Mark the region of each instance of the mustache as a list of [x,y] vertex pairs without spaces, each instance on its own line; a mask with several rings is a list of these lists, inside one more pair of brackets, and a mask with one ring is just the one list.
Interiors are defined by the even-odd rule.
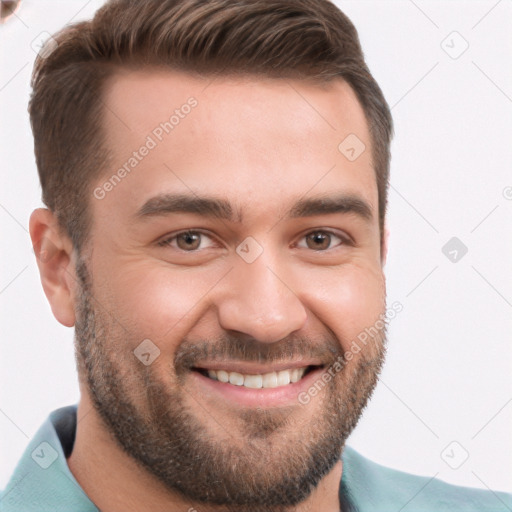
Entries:
[[270,343],[262,342],[247,336],[237,336],[227,333],[221,336],[207,340],[203,338],[195,340],[186,337],[176,351],[174,358],[174,365],[177,373],[188,371],[202,362],[219,362],[234,361],[255,362],[264,364],[290,362],[299,359],[317,359],[321,365],[327,365],[340,358],[344,358],[344,352],[341,341],[333,334],[325,335],[315,338],[304,336],[290,336],[276,342]]

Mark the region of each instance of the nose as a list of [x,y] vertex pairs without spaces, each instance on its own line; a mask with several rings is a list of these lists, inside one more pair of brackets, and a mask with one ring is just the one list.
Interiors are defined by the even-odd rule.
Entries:
[[290,280],[288,273],[277,271],[275,265],[271,269],[262,256],[254,262],[249,264],[244,262],[237,264],[235,269],[231,272],[229,282],[225,283],[228,290],[218,305],[219,322],[222,328],[243,333],[261,342],[272,343],[280,340],[303,327],[307,319],[306,309],[293,289],[293,284]]

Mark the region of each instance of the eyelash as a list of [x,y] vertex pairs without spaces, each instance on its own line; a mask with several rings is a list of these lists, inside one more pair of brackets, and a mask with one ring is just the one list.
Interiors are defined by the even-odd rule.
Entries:
[[[200,230],[195,230],[189,229],[177,233],[170,236],[158,242],[159,247],[160,246],[170,246],[171,242],[181,235],[188,234],[199,234],[203,236],[205,236],[211,239],[213,239],[213,237],[204,232]],[[182,251],[185,252],[196,252],[197,250],[195,251]]]
[[[339,244],[331,248],[323,250],[319,250],[316,252],[325,252],[329,250],[333,250],[341,246],[347,245],[350,246],[354,246],[353,241],[346,235],[339,233],[326,229],[318,229],[309,231],[301,236],[300,240],[305,239],[308,235],[320,233],[328,235],[334,237],[338,238],[342,241]],[[313,248],[309,250],[315,251]]]
[[[335,247],[323,250],[318,250],[318,252],[325,252],[336,248],[343,245],[354,246],[354,243],[351,238],[345,235],[339,234],[333,231],[326,229],[315,229],[307,232],[301,236],[300,241],[309,235],[316,233],[321,233],[333,236],[339,238],[342,242]],[[171,244],[178,236],[186,234],[199,234],[208,238],[213,239],[209,234],[200,230],[185,230],[172,235],[158,242],[158,245],[162,247],[170,246]],[[177,249],[183,252],[188,252],[192,253],[197,252],[200,250],[183,251],[185,250]]]

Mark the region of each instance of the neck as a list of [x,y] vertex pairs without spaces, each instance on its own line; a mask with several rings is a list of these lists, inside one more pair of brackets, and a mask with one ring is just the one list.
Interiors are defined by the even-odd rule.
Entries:
[[[73,450],[67,461],[70,470],[91,501],[103,512],[122,510],[128,512],[145,512],[163,510],[170,512],[179,512],[197,510],[204,512],[225,512],[226,508],[188,501],[164,487],[158,480],[121,449],[105,427],[86,395],[82,394],[77,413],[77,428]],[[305,501],[288,510],[295,512],[311,512],[319,510],[327,512],[340,512],[338,495],[342,472],[341,459]]]

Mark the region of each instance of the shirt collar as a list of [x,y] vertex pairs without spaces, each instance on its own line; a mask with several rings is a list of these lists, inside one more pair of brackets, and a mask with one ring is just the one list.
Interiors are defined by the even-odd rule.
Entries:
[[87,496],[74,477],[67,464],[66,453],[70,455],[75,434],[77,405],[73,405],[58,409],[52,412],[29,443],[16,467],[12,476],[2,494],[0,503],[2,512],[17,512],[21,510],[25,512],[46,510],[59,511],[79,510],[81,512],[98,512],[97,508]]

